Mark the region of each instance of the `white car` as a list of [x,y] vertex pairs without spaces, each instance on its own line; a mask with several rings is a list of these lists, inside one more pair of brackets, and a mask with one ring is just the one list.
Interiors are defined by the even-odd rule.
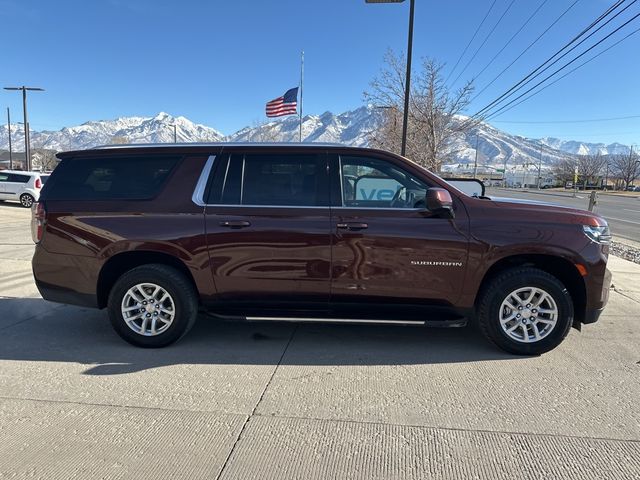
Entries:
[[38,172],[28,172],[22,171],[2,170],[0,173],[0,201],[11,200],[19,201],[22,206],[29,209],[33,204],[39,200],[41,190],[49,175]]

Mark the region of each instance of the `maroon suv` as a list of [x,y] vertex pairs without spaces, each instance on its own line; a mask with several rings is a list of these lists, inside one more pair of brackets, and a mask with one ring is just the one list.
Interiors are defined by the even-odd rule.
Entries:
[[52,301],[107,309],[115,330],[127,341],[142,347],[161,347],[176,341],[190,329],[200,309],[220,318],[419,324],[433,326],[461,326],[474,319],[486,337],[505,350],[519,354],[539,354],[558,346],[572,326],[595,322],[607,302],[611,275],[606,268],[610,238],[606,221],[588,211],[467,195],[445,181],[404,158],[383,151],[322,144],[295,145],[195,144],[185,145],[114,146],[58,154],[61,161],[42,191],[40,202],[33,207],[33,234],[37,245],[33,261],[34,276],[43,298]]

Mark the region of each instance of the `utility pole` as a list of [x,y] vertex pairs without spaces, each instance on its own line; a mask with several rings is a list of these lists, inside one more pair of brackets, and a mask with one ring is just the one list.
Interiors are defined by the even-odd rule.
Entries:
[[22,86],[20,87],[4,87],[5,90],[22,91],[23,103],[23,110],[25,133],[25,149],[26,167],[27,171],[31,171],[31,163],[30,140],[29,125],[28,121],[27,108],[27,91],[44,91],[44,89],[37,87],[30,87]]
[[8,134],[9,156],[9,170],[13,170],[12,150],[11,129],[10,109],[7,106],[7,114]]
[[503,169],[503,187],[506,188],[507,186],[506,177],[507,163],[510,158],[512,154],[511,151],[508,156],[505,156],[505,159]]
[[475,153],[474,170],[473,179],[477,178],[477,169],[478,157],[478,153],[479,137],[477,133],[476,136],[476,140]]
[[538,174],[537,185],[538,191],[541,187],[541,174],[542,154],[542,146],[540,146],[540,151],[538,167]]
[[[403,123],[401,147],[401,155],[405,156],[406,152],[407,136],[408,127],[409,107],[411,80],[410,81],[411,72],[413,40],[414,20],[415,0],[410,0],[409,15],[407,54],[404,99]],[[405,0],[365,0],[365,3],[401,3]]]

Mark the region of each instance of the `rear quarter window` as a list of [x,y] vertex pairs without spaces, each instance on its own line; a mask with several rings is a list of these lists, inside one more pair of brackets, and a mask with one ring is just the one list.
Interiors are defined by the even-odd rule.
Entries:
[[155,197],[165,185],[171,173],[178,164],[180,157],[153,156],[139,157],[88,158],[76,158],[63,160],[54,173],[51,181],[47,182],[45,194],[47,200],[101,200],[124,199],[149,199]]
[[23,183],[28,183],[31,177],[29,175],[13,174],[9,174],[8,182]]

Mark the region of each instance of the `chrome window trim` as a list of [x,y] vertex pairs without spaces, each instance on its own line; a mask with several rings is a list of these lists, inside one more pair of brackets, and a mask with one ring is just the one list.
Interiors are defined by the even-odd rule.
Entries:
[[202,206],[210,207],[233,208],[270,208],[293,209],[333,209],[356,210],[375,210],[390,211],[388,210],[397,211],[425,211],[421,208],[406,208],[372,207],[353,207],[331,206],[330,205],[324,206],[308,206],[286,205],[248,205],[214,204],[207,204]]
[[204,200],[204,195],[206,188],[207,183],[211,173],[214,162],[216,156],[211,154],[208,158],[204,166],[195,188],[192,197],[192,202],[197,205],[203,207],[207,206]]

